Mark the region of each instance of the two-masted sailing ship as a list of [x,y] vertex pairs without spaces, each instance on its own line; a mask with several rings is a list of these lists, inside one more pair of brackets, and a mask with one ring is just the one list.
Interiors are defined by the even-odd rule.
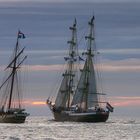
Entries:
[[25,112],[25,110],[26,109],[22,108],[22,96],[20,86],[20,81],[19,72],[22,64],[27,57],[28,56],[22,56],[25,48],[20,49],[19,40],[25,38],[25,36],[22,32],[18,31],[17,40],[15,48],[11,59],[10,59],[11,61],[5,70],[8,75],[7,74],[5,79],[4,77],[4,82],[1,84],[0,89],[0,123],[24,123],[26,118],[29,114]]
[[113,108],[109,103],[105,101],[101,101],[101,96],[105,96],[105,94],[103,93],[99,93],[97,87],[96,69],[95,69],[94,65],[94,60],[96,53],[96,48],[94,45],[95,38],[94,33],[94,15],[88,23],[89,27],[89,35],[85,37],[85,38],[87,42],[87,47],[86,52],[82,53],[85,55],[86,59],[85,58],[83,69],[79,71],[81,71],[80,77],[78,83],[74,82],[76,75],[75,68],[75,64],[78,60],[78,58],[82,60],[83,58],[80,57],[77,52],[78,48],[76,36],[77,32],[76,21],[76,19],[73,25],[70,29],[72,32],[72,40],[67,42],[70,44],[69,51],[69,53],[68,57],[64,57],[67,62],[67,68],[64,73],[61,85],[59,89],[54,103],[50,100],[50,96],[47,100],[47,103],[53,114],[56,121],[66,121],[87,122],[103,122],[107,121],[110,112],[113,112]]

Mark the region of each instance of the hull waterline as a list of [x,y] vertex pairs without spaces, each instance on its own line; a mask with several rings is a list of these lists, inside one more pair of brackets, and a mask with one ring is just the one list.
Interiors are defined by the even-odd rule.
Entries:
[[26,119],[26,117],[29,115],[22,115],[24,114],[19,115],[13,114],[2,114],[4,115],[0,115],[0,123],[24,123]]
[[82,122],[106,122],[108,120],[109,114],[108,112],[104,113],[70,113],[72,114],[63,113],[53,112],[55,120],[58,121],[67,121]]

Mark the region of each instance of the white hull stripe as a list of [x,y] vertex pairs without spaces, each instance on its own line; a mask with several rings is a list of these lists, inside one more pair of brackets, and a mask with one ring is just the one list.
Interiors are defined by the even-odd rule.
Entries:
[[95,115],[96,113],[97,112],[93,112],[91,113],[71,113],[68,115],[73,116],[82,116],[91,115]]

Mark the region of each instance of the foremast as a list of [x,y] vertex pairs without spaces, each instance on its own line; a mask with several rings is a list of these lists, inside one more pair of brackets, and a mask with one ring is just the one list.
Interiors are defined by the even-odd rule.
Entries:
[[75,63],[77,60],[78,51],[77,48],[77,32],[76,25],[77,23],[76,18],[73,25],[74,26],[69,28],[72,32],[72,39],[69,41],[68,42],[69,45],[70,43],[69,54],[68,69],[69,70],[67,70],[69,79],[68,82],[68,99],[67,106],[69,109],[71,102],[70,104],[71,98],[70,98],[74,93],[74,89],[75,85],[74,84],[75,70],[76,70],[75,67]]
[[[24,52],[24,48],[20,49],[19,46],[19,42],[20,38],[25,38],[25,36],[22,32],[18,31],[16,46],[15,47],[13,56],[12,60],[6,68],[5,70],[9,70],[10,72],[9,76],[8,77],[3,83],[0,87],[0,91],[2,88],[2,87],[6,86],[6,89],[4,94],[7,94],[2,96],[5,97],[1,103],[1,107],[6,110],[8,110],[15,107],[16,108],[22,109],[21,108],[21,97],[19,89],[18,85],[19,87],[18,71],[20,68],[20,67],[24,61],[27,57],[28,56],[24,56],[21,60],[20,57],[23,53]],[[15,91],[14,86],[16,86],[17,91]],[[16,106],[14,104],[12,107],[12,102],[14,102],[13,105],[15,102]],[[17,92],[16,94],[18,95],[14,95],[15,93],[13,92]],[[16,98],[14,101],[15,96],[17,96]],[[7,89],[9,86],[9,90]]]
[[69,28],[72,32],[72,36],[71,40],[67,42],[69,44],[69,48],[68,57],[66,57],[64,58],[67,63],[67,67],[65,73],[63,75],[63,79],[58,93],[56,98],[55,105],[57,107],[65,108],[69,109],[71,104],[71,96],[73,96],[75,88],[75,84],[74,81],[75,83],[76,71],[76,67],[75,62],[76,64],[78,54],[77,41],[77,29],[76,27],[77,23],[76,18],[73,25],[73,26]]

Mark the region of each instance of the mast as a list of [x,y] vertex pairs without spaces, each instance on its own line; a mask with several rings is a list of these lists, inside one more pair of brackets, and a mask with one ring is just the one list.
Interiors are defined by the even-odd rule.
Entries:
[[93,24],[94,19],[94,15],[91,20],[91,21],[88,22],[90,29],[90,31],[88,36],[85,36],[85,38],[88,42],[87,51],[86,55],[87,55],[86,71],[85,80],[85,95],[86,93],[85,98],[86,98],[85,107],[86,111],[88,108],[88,100],[89,88],[89,84],[92,84],[90,83],[89,82],[89,78],[91,70],[90,69],[90,64],[91,66],[90,59],[92,62],[92,57],[94,56],[93,51],[92,44],[94,39],[93,34],[94,22]]
[[[5,70],[10,69],[10,73],[9,75],[6,79],[2,84],[0,87],[0,91],[4,85],[5,87],[5,89],[3,95],[3,101],[1,101],[1,106],[7,109],[8,111],[11,108],[12,104],[12,103],[16,105],[18,102],[18,108],[21,108],[20,99],[19,91],[18,87],[19,83],[18,85],[19,80],[18,82],[18,77],[17,72],[21,65],[27,57],[28,56],[25,56],[20,59],[20,57],[23,52],[25,48],[19,49],[19,40],[20,38],[24,39],[25,37],[25,36],[22,32],[18,31],[17,40],[13,55],[13,57],[11,61],[8,66],[7,66]],[[14,98],[17,93],[17,97],[18,101],[12,99]],[[16,84],[16,88],[15,86]],[[14,105],[13,107],[15,107]]]
[[15,65],[17,65],[17,56],[16,58],[18,49],[19,42],[19,38],[17,35],[17,40],[15,50],[15,61],[13,62],[12,73],[12,78],[10,91],[10,95],[8,108],[9,110],[11,106],[12,95],[13,91],[14,82],[16,71],[17,68],[19,68]]
[[98,105],[97,91],[96,80],[94,67],[93,62],[93,60],[92,60],[94,56],[93,49],[94,34],[93,33],[94,25],[93,20],[94,22],[94,15],[91,20],[88,24],[89,24],[89,35],[84,38],[86,39],[88,44],[87,49],[88,50],[84,53],[86,56],[86,58],[84,66],[81,72],[82,72],[78,83],[77,88],[74,95],[72,102],[72,105],[78,105],[82,110],[86,111],[87,109],[92,107]]
[[72,32],[72,37],[70,41],[68,41],[68,44],[70,44],[69,54],[68,69],[69,76],[68,91],[68,101],[67,106],[68,108],[70,107],[71,93],[72,95],[74,91],[73,90],[73,86],[74,86],[73,84],[75,75],[74,70],[74,64],[76,60],[77,62],[77,52],[76,54],[77,48],[77,32],[76,25],[77,23],[76,18],[73,25],[74,26],[69,28]]
[[75,63],[77,60],[78,53],[77,44],[77,34],[76,23],[77,25],[76,19],[75,19],[72,27],[68,28],[72,31],[72,36],[71,40],[66,43],[70,44],[69,49],[68,56],[63,58],[67,61],[67,68],[64,74],[63,75],[63,79],[56,98],[55,102],[55,106],[58,107],[67,108],[65,107],[69,108],[71,103],[71,95],[72,95],[74,91],[74,87],[75,71]]

